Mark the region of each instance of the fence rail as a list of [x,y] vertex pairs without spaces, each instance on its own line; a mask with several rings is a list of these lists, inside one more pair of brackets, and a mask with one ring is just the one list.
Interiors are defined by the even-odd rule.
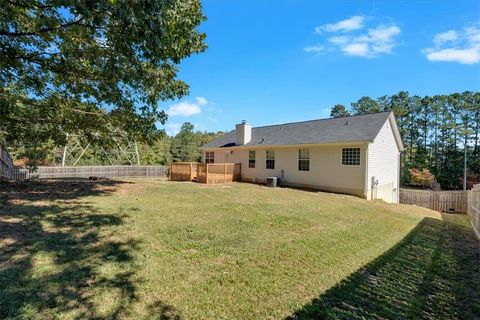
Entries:
[[120,177],[166,177],[166,166],[146,166],[136,165],[134,166],[85,166],[63,167],[39,167],[36,171],[32,172],[26,169],[15,169],[14,171],[13,178],[20,180],[29,179],[70,178],[86,178],[94,176],[95,177],[111,178]]
[[0,143],[0,180],[3,179],[13,179],[14,171],[13,161],[12,160],[4,145]]
[[479,239],[480,239],[480,185],[476,185],[469,191],[468,196],[468,213],[473,227]]
[[422,190],[400,189],[400,203],[405,204],[416,205],[443,212],[465,213],[468,209],[468,193],[465,191],[432,191]]

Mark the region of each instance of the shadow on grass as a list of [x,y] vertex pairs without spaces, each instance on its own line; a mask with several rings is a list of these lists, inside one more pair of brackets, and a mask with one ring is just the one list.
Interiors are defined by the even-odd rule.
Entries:
[[[0,185],[0,318],[52,318],[63,312],[69,318],[114,318],[121,314],[128,313],[128,307],[136,298],[134,275],[131,265],[133,259],[131,254],[138,244],[135,239],[120,239],[111,237],[116,227],[124,223],[124,216],[99,211],[85,200],[79,200],[84,196],[108,194],[114,191],[123,182],[113,181],[45,181],[43,182],[9,183]],[[102,302],[102,295],[112,293],[114,298]],[[106,271],[101,272],[101,268],[111,268]]]
[[425,218],[398,244],[390,250],[350,276],[286,319],[461,319],[480,319],[480,244],[470,227],[455,223],[451,217],[444,216],[444,220]]
[[150,316],[151,314],[151,319],[164,320],[180,320],[183,318],[182,317],[178,310],[176,310],[173,306],[169,305],[166,304],[161,301],[157,301],[149,306],[148,309]]
[[0,205],[13,201],[17,202],[22,200],[33,201],[56,200],[71,200],[80,198],[85,196],[94,195],[108,194],[114,191],[121,185],[128,184],[132,184],[132,182],[105,179],[96,181],[90,181],[86,179],[52,179],[50,180],[44,180],[20,182],[4,182],[0,183]]

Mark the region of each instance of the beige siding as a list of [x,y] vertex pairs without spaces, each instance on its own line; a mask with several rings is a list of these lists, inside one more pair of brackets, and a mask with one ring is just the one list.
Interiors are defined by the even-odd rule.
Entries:
[[[400,152],[395,140],[394,134],[392,130],[390,121],[386,121],[373,143],[369,144],[368,151],[368,171],[367,184],[368,186],[367,199],[382,199],[388,202],[393,202],[397,203],[399,200],[399,188],[398,184],[399,178],[399,156]],[[379,181],[378,182],[377,186],[372,188],[372,178]]]
[[[272,148],[275,152],[275,170],[266,169],[266,152],[267,148],[261,148],[249,149],[239,148],[227,150],[225,149],[215,151],[215,162],[232,162],[241,163],[242,179],[247,181],[264,182],[267,177],[271,176],[282,177],[282,169],[283,171],[283,178],[286,184],[298,186],[317,188],[329,191],[340,192],[352,194],[359,196],[365,196],[365,190],[366,144],[351,144],[340,146],[310,146],[310,171],[298,171],[298,147],[286,147]],[[341,164],[342,150],[343,147],[361,147],[361,166],[345,166]],[[256,150],[256,164],[255,168],[248,168],[248,150]]]

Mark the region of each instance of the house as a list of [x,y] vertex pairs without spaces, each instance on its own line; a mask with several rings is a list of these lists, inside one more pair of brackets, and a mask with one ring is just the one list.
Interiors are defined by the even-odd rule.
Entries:
[[236,129],[227,133],[202,147],[202,162],[207,163],[241,163],[241,180],[259,183],[265,182],[267,177],[275,176],[281,179],[282,185],[311,188],[328,191],[355,195],[367,199],[382,199],[388,202],[399,202],[400,155],[403,145],[393,112],[376,113],[329,119],[323,119],[266,126],[253,128],[244,121],[236,125]]

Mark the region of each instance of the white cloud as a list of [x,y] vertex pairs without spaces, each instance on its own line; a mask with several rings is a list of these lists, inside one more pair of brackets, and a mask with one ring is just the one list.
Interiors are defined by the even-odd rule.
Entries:
[[386,25],[381,25],[376,28],[372,29],[369,30],[367,36],[364,36],[366,40],[366,41],[375,42],[391,42],[393,37],[399,34],[401,31],[399,27],[395,25],[385,26]]
[[480,28],[479,30],[478,26],[471,26],[473,27],[468,27],[464,29],[467,38],[471,43],[475,43],[478,45],[480,42]]
[[429,49],[431,48],[425,50],[425,53],[428,60],[436,62],[440,61],[447,62],[457,62],[463,64],[474,64],[480,62],[480,52],[479,48],[459,49],[452,48],[444,49]]
[[435,35],[433,41],[435,45],[441,45],[448,42],[457,40],[458,36],[456,31],[452,30],[449,30],[449,31],[441,33]]
[[436,62],[442,61],[443,62],[455,62],[463,64],[475,64],[480,62],[480,29],[477,24],[473,26],[466,27],[459,31],[451,30],[436,34],[433,39],[433,47],[424,49],[423,51],[428,60]]
[[335,36],[328,39],[329,42],[339,47],[341,51],[345,53],[346,55],[371,58],[386,54],[390,54],[397,43],[395,37],[401,33],[401,31],[399,27],[395,25],[380,25],[375,28],[369,29],[367,33],[354,36]]
[[201,107],[207,105],[208,103],[207,99],[203,97],[196,97],[196,101],[194,102],[181,102],[177,104],[170,106],[168,110],[167,109],[167,114],[170,116],[182,116],[186,117],[198,114],[200,114],[202,111]]
[[345,44],[349,42],[349,37],[345,36],[336,36],[328,38],[328,42],[329,41],[334,44],[339,45]]
[[342,51],[349,55],[358,56],[367,56],[369,53],[369,48],[367,43],[352,43],[346,45],[342,47]]
[[309,46],[302,49],[306,52],[309,52],[320,53],[325,51],[325,47],[323,46]]
[[167,112],[169,116],[183,116],[187,117],[193,115],[201,113],[201,107],[197,103],[185,102],[180,102],[180,103],[170,106],[170,107]]
[[203,97],[196,97],[197,103],[201,106],[208,104],[208,101]]
[[355,30],[361,29],[365,25],[363,25],[365,18],[364,16],[352,16],[350,18],[333,23],[328,24],[316,27],[315,32],[320,34],[325,31],[326,32],[335,32],[339,31],[344,32],[349,32]]
[[315,31],[320,34],[327,32],[333,33],[330,37],[326,38],[327,43],[314,46],[305,47],[304,52],[329,52],[339,50],[345,54],[344,55],[371,58],[392,53],[393,49],[397,44],[397,36],[401,33],[401,29],[397,25],[393,24],[386,25],[380,24],[366,31],[358,30],[364,28],[365,16],[352,16],[354,17],[334,23],[328,24],[315,28]]

